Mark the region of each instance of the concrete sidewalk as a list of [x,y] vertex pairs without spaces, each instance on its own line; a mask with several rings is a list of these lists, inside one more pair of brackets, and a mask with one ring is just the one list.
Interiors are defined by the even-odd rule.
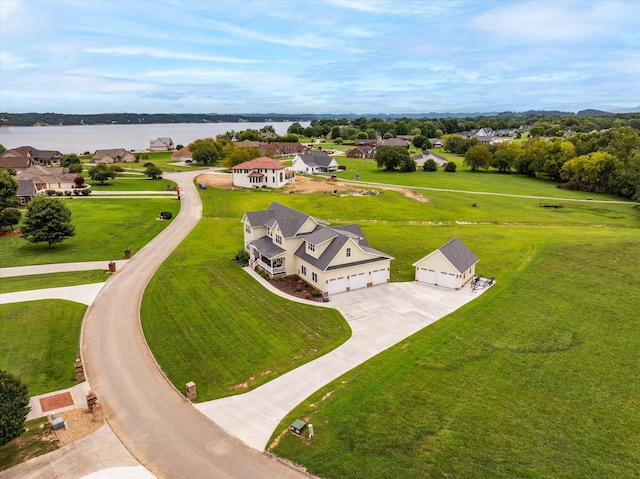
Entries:
[[25,479],[76,479],[87,477],[104,479],[108,478],[129,479],[150,479],[155,478],[148,470],[141,466],[122,444],[106,422],[98,431],[82,439],[57,450],[35,458],[6,470],[0,472],[0,479],[18,478]]
[[[284,417],[300,403],[316,391],[345,373],[479,296],[484,290],[473,292],[468,284],[459,291],[415,282],[403,283],[390,283],[334,295],[329,304],[339,310],[348,322],[352,330],[352,337],[345,343],[333,351],[282,376],[250,392],[194,405],[200,411],[231,434],[258,451],[264,451],[272,434]],[[252,272],[258,281],[266,282]]]
[[50,288],[9,293],[4,293],[0,295],[0,304],[5,304],[48,299],[59,299],[66,300],[88,305],[91,305],[100,291],[106,283],[104,282],[84,285]]
[[[32,275],[64,272],[75,271],[98,270],[108,270],[110,261],[106,260],[102,261],[63,263],[47,264],[27,266],[0,268],[0,278],[6,278],[10,277]],[[123,267],[129,260],[114,260],[117,270]]]

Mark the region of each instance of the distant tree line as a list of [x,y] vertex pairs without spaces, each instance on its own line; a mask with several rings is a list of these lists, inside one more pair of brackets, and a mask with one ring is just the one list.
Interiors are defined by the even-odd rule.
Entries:
[[527,176],[543,178],[562,183],[562,187],[573,189],[611,193],[636,200],[640,200],[640,133],[629,126],[623,126],[600,132],[588,133],[578,133],[565,138],[553,138],[549,140],[534,138],[521,142],[505,142],[494,145],[480,144],[476,138],[466,139],[458,135],[452,135],[446,138],[444,150],[464,156],[463,164],[473,171],[492,168],[502,173],[515,172]]

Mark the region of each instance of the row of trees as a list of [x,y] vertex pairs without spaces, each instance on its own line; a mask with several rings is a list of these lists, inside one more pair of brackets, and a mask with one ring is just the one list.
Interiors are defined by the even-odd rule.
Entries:
[[464,156],[463,164],[473,170],[494,168],[502,173],[515,172],[528,176],[545,178],[558,182],[567,182],[566,186],[571,188],[612,193],[632,199],[640,199],[640,135],[630,127],[622,127],[599,133],[574,135],[564,140],[558,138],[547,141],[540,139],[532,139],[521,143],[507,142],[492,146],[478,144],[475,140],[462,140],[458,137],[450,137],[444,147],[459,154],[462,143],[467,147]]
[[236,165],[260,156],[259,151],[255,148],[241,148],[237,146],[224,135],[221,135],[216,138],[210,138],[199,139],[188,145],[189,150],[192,152],[192,159],[196,162],[203,163],[205,166],[217,164],[230,168]]
[[561,136],[565,131],[588,132],[625,126],[640,129],[640,113],[620,114],[611,114],[593,111],[586,115],[555,112],[520,114],[503,114],[492,116],[483,116],[467,118],[398,118],[390,119],[359,117],[351,120],[346,118],[313,120],[308,128],[291,125],[288,132],[309,137],[325,137],[330,134],[333,139],[340,137],[349,140],[360,138],[375,139],[377,134],[387,138],[399,135],[425,135],[428,139],[484,127],[490,127],[494,129],[514,129],[525,124],[532,126],[531,136]]

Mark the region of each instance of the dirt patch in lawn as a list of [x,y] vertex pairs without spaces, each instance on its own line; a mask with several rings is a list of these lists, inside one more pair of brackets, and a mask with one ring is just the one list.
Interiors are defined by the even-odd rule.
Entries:
[[[287,185],[283,188],[283,194],[308,194],[321,192],[326,194],[347,195],[355,195],[376,194],[381,191],[387,190],[396,191],[411,199],[422,202],[430,201],[421,194],[408,188],[394,187],[380,187],[376,186],[376,189],[368,188],[368,184],[362,184],[337,181],[328,181],[324,178],[313,178],[297,176],[295,182]],[[221,173],[202,174],[195,180],[210,187],[229,189],[237,189],[232,183],[232,175]]]

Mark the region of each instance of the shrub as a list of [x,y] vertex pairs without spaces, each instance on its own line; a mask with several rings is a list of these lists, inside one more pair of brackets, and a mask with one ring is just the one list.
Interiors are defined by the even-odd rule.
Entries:
[[311,293],[313,297],[317,297],[322,296],[322,292],[316,289],[314,289]]
[[75,177],[73,181],[77,188],[82,187],[85,181],[85,179],[83,176],[79,175]]
[[80,195],[81,191],[80,193],[80,190],[77,190],[77,189],[73,191],[73,194],[76,196]]
[[46,189],[45,193],[47,196],[51,196],[55,195],[55,190],[49,190],[51,189],[47,190]]
[[64,193],[62,193],[64,192],[59,190],[55,192],[55,195],[58,196],[63,196]]
[[265,271],[261,269],[258,269],[257,271],[259,275],[263,278],[267,280],[271,279],[270,278],[269,274]]
[[29,396],[27,386],[20,381],[17,377],[4,370],[0,370],[0,411],[2,411],[2,419],[0,422],[0,445],[1,447],[20,435],[24,429],[24,423],[29,410]]
[[82,195],[85,196],[89,196],[91,193],[91,189],[87,188],[82,190],[81,191]]
[[172,218],[172,214],[173,213],[164,211],[160,213],[159,216],[162,219],[167,220]]
[[248,266],[250,257],[249,253],[244,249],[240,249],[236,254],[234,258],[234,260],[242,266]]
[[65,190],[64,193],[65,196],[71,196],[72,192],[69,190]]
[[437,171],[437,165],[433,159],[430,159],[426,160],[423,166],[423,170],[427,172]]
[[457,167],[457,166],[453,161],[452,163],[451,161],[447,163],[444,168],[444,171],[449,172],[455,172]]

